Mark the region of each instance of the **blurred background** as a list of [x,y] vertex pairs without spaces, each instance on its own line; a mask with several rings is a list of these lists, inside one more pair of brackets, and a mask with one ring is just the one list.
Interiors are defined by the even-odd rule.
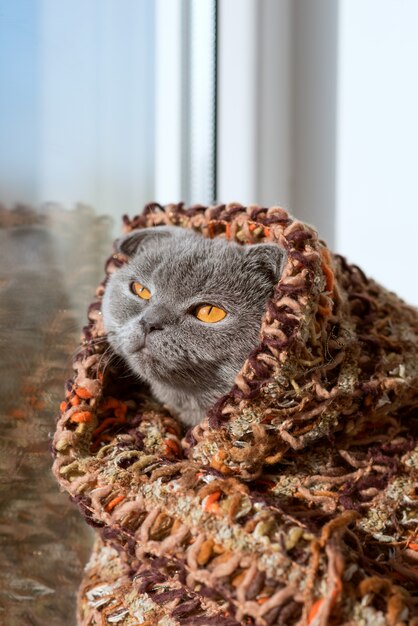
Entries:
[[282,204],[298,217],[314,224],[332,247],[362,266],[367,272],[414,304],[418,304],[418,285],[410,276],[415,263],[415,233],[418,226],[418,87],[416,76],[418,57],[418,3],[413,0],[39,0],[0,0],[0,201],[8,206],[20,203],[60,202],[69,208],[81,201],[114,218],[116,234],[121,213],[137,213],[147,201],[199,203],[239,201],[243,203]]
[[51,476],[50,444],[56,415],[88,305],[103,274],[103,264],[111,249],[111,239],[120,232],[122,214],[137,214],[148,201],[212,204],[234,201],[284,206],[295,216],[316,226],[327,243],[412,304],[418,305],[416,234],[418,227],[418,36],[418,2],[414,0],[0,0],[0,624],[11,626],[74,626],[76,591],[91,547],[91,532]]

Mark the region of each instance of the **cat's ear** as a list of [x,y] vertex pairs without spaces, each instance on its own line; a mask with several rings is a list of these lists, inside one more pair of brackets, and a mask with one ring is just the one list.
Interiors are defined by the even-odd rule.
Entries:
[[277,283],[281,276],[283,270],[285,259],[285,251],[276,244],[254,244],[252,245],[245,246],[245,252],[248,263],[256,270],[265,274],[273,283]]
[[134,256],[137,252],[140,246],[146,241],[148,242],[153,239],[155,240],[165,238],[172,237],[181,235],[178,231],[181,231],[185,229],[165,226],[157,226],[155,227],[145,228],[136,230],[115,241],[116,250],[124,254],[129,257]]

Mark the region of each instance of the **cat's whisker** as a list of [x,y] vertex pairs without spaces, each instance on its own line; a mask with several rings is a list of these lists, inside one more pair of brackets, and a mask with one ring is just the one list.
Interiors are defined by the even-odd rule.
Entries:
[[99,369],[102,364],[103,360],[110,355],[111,357],[112,355],[112,347],[109,345],[101,355],[99,361],[98,365]]
[[114,351],[114,347],[110,344],[103,353],[100,358],[98,365],[98,370],[104,374],[109,367],[118,363],[124,363],[124,360]]
[[91,338],[93,339],[91,339],[86,341],[86,343],[78,347],[70,356],[71,360],[73,360],[87,347],[92,346],[96,346],[108,343],[108,335],[104,337]]

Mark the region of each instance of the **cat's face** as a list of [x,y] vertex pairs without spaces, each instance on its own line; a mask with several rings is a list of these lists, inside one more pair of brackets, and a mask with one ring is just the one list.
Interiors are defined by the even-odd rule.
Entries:
[[232,386],[234,379],[251,351],[258,343],[260,324],[267,302],[280,275],[283,253],[276,245],[257,245],[245,246],[216,239],[209,240],[186,229],[157,227],[138,231],[121,240],[119,248],[130,257],[127,264],[113,274],[106,289],[103,305],[103,318],[110,342],[116,352],[126,360],[132,371],[148,383],[159,398],[181,413],[179,396],[193,396],[203,412]]

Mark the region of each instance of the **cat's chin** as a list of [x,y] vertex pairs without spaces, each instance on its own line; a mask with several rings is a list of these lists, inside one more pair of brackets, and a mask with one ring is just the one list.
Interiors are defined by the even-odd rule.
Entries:
[[145,347],[130,353],[127,359],[129,365],[135,373],[151,382],[155,376],[159,376],[157,373],[161,363],[148,348]]

